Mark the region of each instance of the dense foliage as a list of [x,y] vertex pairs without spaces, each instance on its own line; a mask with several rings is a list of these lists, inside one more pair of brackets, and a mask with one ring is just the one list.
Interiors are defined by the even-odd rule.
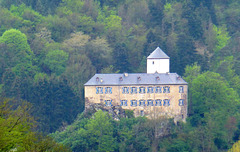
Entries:
[[[71,126],[76,129],[67,129],[62,132],[56,132],[53,137],[60,142],[70,145],[73,150],[80,151],[159,151],[226,151],[236,142],[235,147],[237,147],[240,133],[239,106],[240,84],[240,63],[240,43],[239,39],[240,19],[240,0],[234,0],[142,0],[0,0],[0,92],[2,97],[14,98],[18,102],[25,100],[32,104],[33,115],[38,123],[37,127],[38,131],[49,133]],[[137,72],[146,72],[146,58],[159,45],[171,58],[171,72],[176,72],[184,77],[189,84],[189,117],[186,124],[182,124],[178,126],[171,126],[168,136],[154,136],[153,131],[157,123],[140,118],[123,119],[118,122],[112,121],[106,114],[99,112],[92,118],[82,118],[82,114],[77,117],[84,109],[83,85],[94,73]],[[108,127],[110,131],[94,129],[96,125]],[[105,119],[105,123],[101,124],[98,120]],[[64,134],[61,138],[59,134]]]
[[39,133],[33,131],[35,124],[36,124],[32,116],[30,115],[31,111],[31,106],[28,102],[24,101],[19,102],[11,99],[7,99],[1,98],[0,101],[0,151],[17,151],[21,152],[32,151],[54,151],[65,152],[72,151],[67,147],[63,145],[59,144],[58,144],[51,138],[43,135]]

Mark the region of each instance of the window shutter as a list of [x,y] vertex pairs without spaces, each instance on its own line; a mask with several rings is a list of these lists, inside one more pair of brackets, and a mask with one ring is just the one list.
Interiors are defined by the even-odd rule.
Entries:
[[183,91],[184,87],[182,86],[180,86],[179,89],[179,93],[184,93],[184,89]]
[[112,94],[112,87],[109,88],[109,93]]
[[100,88],[96,87],[96,94],[99,94],[99,89]]

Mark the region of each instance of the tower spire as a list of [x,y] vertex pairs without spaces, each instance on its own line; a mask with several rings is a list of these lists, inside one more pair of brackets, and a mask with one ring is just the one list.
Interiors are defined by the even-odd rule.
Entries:
[[147,73],[168,73],[169,71],[170,64],[169,63],[169,58],[170,60],[169,56],[167,56],[158,46],[147,58]]

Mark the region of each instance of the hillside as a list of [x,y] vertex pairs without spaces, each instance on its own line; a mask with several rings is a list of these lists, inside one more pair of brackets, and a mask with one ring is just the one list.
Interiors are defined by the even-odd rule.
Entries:
[[[66,144],[69,139],[72,143],[76,142],[75,146],[69,145],[75,151],[141,151],[140,147],[144,147],[143,151],[226,151],[231,148],[233,144],[239,140],[240,132],[239,106],[240,83],[240,38],[240,1],[236,0],[151,0],[50,0],[0,0],[0,89],[1,97],[13,98],[17,101],[26,100],[32,104],[32,114],[38,123],[36,130],[45,133],[55,133],[55,139],[59,142]],[[187,123],[176,126],[172,126],[167,137],[155,137],[154,130],[154,122],[140,118],[123,119],[118,122],[113,122],[107,119],[107,126],[113,130],[101,139],[97,133],[96,139],[86,140],[93,132],[95,118],[82,118],[82,113],[84,109],[84,94],[83,85],[96,73],[117,73],[121,72],[136,73],[146,72],[146,57],[158,46],[170,57],[171,63],[170,71],[182,75],[189,85],[189,110]],[[69,129],[64,132],[59,132],[76,124],[81,125],[75,130],[80,134],[78,140],[70,139],[68,135],[58,138],[57,134],[68,134]],[[115,143],[110,149],[105,149],[99,145],[101,140]],[[99,119],[107,117],[104,113],[99,113]],[[77,145],[81,141],[83,145]],[[126,124],[126,128],[121,126]]]

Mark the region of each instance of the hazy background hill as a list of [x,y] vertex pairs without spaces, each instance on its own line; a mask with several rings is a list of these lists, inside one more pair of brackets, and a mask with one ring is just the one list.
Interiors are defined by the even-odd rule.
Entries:
[[[189,118],[187,124],[175,128],[168,137],[162,138],[153,136],[150,129],[140,135],[134,129],[142,123],[151,124],[148,120],[140,120],[133,118],[132,122],[127,129],[132,136],[127,138],[126,134],[122,133],[121,123],[126,124],[130,120],[124,120],[118,123],[114,122],[110,123],[113,128],[113,134],[108,134],[109,138],[100,140],[117,142],[115,146],[110,147],[109,151],[139,151],[138,146],[147,148],[143,151],[221,151],[226,151],[238,140],[240,133],[239,104],[240,82],[239,76],[240,72],[240,0],[120,0],[0,0],[0,88],[1,96],[18,100],[25,100],[32,103],[33,115],[38,122],[37,130],[47,133],[52,133],[76,121],[73,125],[79,122],[86,132],[81,133],[81,140],[69,139],[72,144],[74,140],[78,141],[75,146],[70,145],[75,151],[106,150],[101,148],[98,141],[85,141],[87,135],[91,136],[91,126],[93,119],[85,120],[75,118],[84,110],[83,84],[96,73],[133,72],[146,72],[146,57],[158,46],[170,56],[171,62],[170,70],[184,76],[189,85]],[[62,142],[69,137],[67,135],[57,139]],[[126,149],[121,149],[121,144],[125,145]],[[79,146],[77,143],[86,143]],[[103,113],[101,118],[106,116]]]

